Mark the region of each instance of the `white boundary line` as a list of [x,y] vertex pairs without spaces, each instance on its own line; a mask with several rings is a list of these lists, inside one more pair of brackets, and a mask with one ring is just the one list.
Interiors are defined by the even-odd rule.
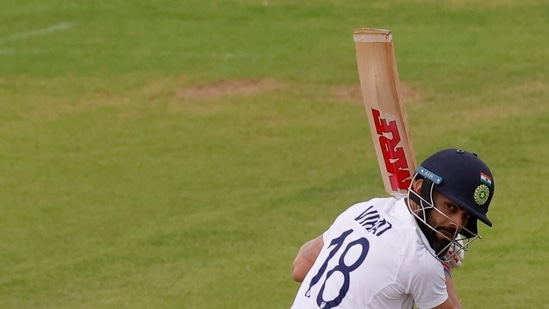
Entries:
[[7,42],[28,38],[28,37],[44,35],[54,32],[68,29],[72,27],[72,24],[69,22],[65,22],[63,23],[62,23],[45,28],[27,32],[16,33],[4,38],[0,38],[0,44]]

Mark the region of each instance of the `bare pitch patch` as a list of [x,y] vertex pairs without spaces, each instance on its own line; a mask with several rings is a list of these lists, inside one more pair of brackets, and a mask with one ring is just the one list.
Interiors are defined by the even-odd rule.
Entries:
[[[201,100],[216,99],[224,97],[239,96],[247,96],[278,89],[283,88],[282,84],[274,79],[270,78],[253,80],[220,81],[188,88],[179,89],[177,92],[177,97],[187,99],[196,99]],[[338,100],[350,103],[362,104],[362,96],[359,84],[352,86],[336,86],[332,88],[333,95]],[[405,103],[412,101],[421,97],[421,92],[401,83],[400,94]]]
[[273,79],[260,79],[258,80],[248,80],[226,81],[221,81],[209,84],[202,85],[191,88],[180,89],[177,94],[178,97],[188,99],[215,99],[230,96],[247,96],[267,91],[278,89],[282,87],[280,83]]
[[[345,102],[358,104],[362,104],[362,95],[360,85],[356,85],[352,86],[337,86],[332,88],[332,92],[337,99]],[[417,99],[421,97],[422,93],[418,90],[414,89],[407,85],[401,83],[400,86],[399,93],[404,103],[408,103]]]

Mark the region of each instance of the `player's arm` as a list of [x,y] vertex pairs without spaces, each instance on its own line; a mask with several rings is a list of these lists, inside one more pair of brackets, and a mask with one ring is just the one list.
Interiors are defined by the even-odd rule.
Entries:
[[445,302],[438,306],[432,309],[461,309],[462,307],[460,302],[457,296],[449,270],[449,268],[448,267],[446,272],[445,270],[446,285],[448,294],[448,298]]
[[414,300],[418,308],[423,309],[461,309],[462,307],[457,295],[450,273],[450,266],[446,263],[429,259],[424,259],[424,264],[419,261],[414,261],[412,270],[409,264],[403,266],[409,271],[403,271],[402,275],[404,286],[410,286]]
[[318,256],[324,244],[323,237],[324,236],[320,235],[319,236],[305,243],[300,249],[292,265],[292,275],[294,280],[298,282],[302,282]]

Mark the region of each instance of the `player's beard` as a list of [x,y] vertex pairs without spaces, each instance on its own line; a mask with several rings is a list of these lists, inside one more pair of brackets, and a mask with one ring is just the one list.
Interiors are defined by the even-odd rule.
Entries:
[[[448,249],[448,246],[450,243],[452,241],[444,237],[427,226],[422,222],[418,220],[418,223],[420,228],[424,234],[429,243],[431,247],[438,256],[439,258],[443,258],[446,253]],[[427,209],[429,210],[425,210],[426,214],[426,220],[428,225],[435,229],[444,229],[439,227],[437,222],[433,217],[432,212],[435,210],[431,209]],[[452,232],[448,230],[447,232]]]

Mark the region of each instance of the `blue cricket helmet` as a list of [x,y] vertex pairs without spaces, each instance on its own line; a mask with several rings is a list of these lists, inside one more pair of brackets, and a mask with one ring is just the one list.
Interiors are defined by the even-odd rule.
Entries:
[[[432,182],[438,191],[471,214],[471,218],[461,233],[466,237],[473,237],[478,234],[477,219],[489,226],[492,226],[492,222],[488,219],[487,214],[489,206],[494,195],[495,183],[491,170],[476,154],[459,149],[445,149],[434,154],[427,158],[417,169],[417,173],[424,177],[424,181]],[[425,197],[427,191],[421,193]],[[422,186],[426,189],[432,186]]]

